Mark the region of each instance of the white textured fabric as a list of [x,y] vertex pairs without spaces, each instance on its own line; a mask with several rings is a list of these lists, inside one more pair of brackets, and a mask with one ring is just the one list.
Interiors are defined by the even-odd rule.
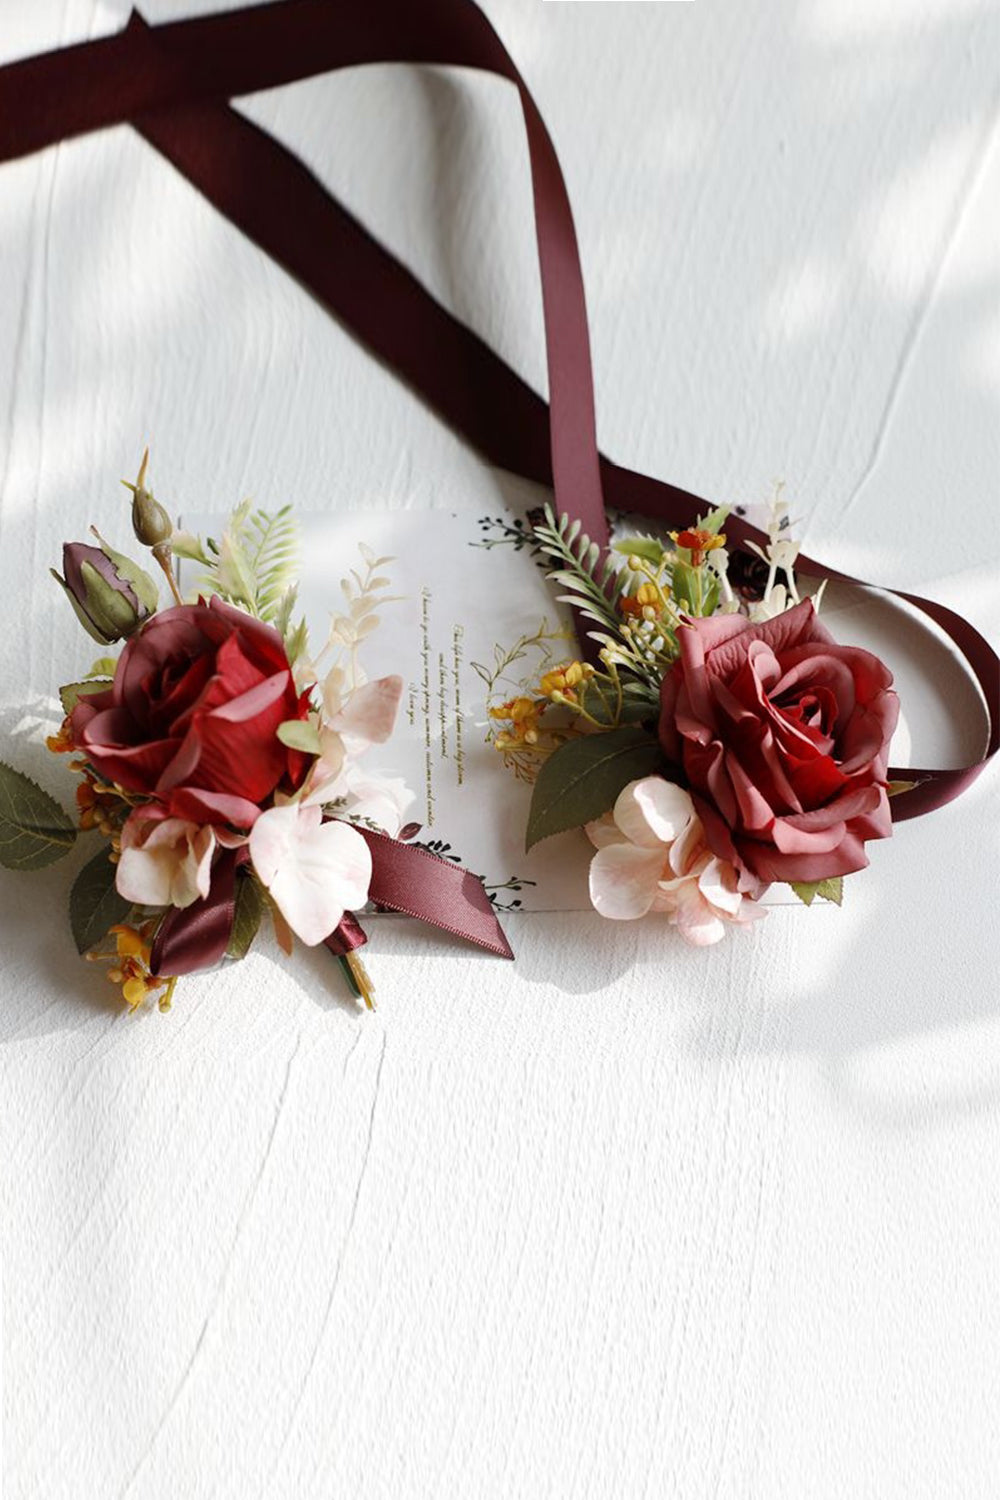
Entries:
[[[995,986],[997,773],[953,807],[902,828],[849,886],[845,908],[788,909],[708,950],[691,950],[666,928],[577,915],[509,921],[516,968],[399,921],[380,922],[370,958],[381,1005],[372,1017],[344,1002],[324,951],[284,961],[268,941],[243,966],[180,986],[173,1014],[122,1015],[100,973],[78,962],[63,918],[70,870],[0,878],[5,932],[0,1054],[5,1495],[11,1500],[393,1497],[824,1497],[981,1497],[995,1492],[1000,1453],[995,1398],[1000,1325],[1000,1019]],[[486,0],[554,132],[576,210],[590,305],[602,443],[612,455],[718,500],[758,501],[783,476],[814,554],[862,576],[927,591],[997,633],[997,250],[999,13],[985,0],[782,0],[606,7]],[[66,796],[69,779],[33,748],[56,684],[90,662],[87,643],[45,570],[90,523],[125,541],[124,476],[150,441],[156,491],[175,508],[225,507],[250,491],[261,504],[487,506],[530,488],[488,468],[124,127],[0,169],[0,589],[4,750]],[[294,145],[432,288],[539,384],[544,362],[525,155],[512,91],[469,75],[373,68],[255,98],[244,107]],[[128,0],[6,0],[0,18],[4,59],[121,26]],[[931,635],[922,663],[958,714],[911,725],[915,758],[961,760],[979,741],[973,700]],[[151,20],[195,8],[149,0]]]

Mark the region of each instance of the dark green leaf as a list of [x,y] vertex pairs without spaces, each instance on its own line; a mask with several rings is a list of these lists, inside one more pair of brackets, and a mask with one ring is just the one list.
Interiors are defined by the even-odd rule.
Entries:
[[65,685],[58,690],[64,714],[69,715],[77,705],[81,697],[105,691],[111,684],[111,679],[103,678],[71,683]]
[[71,819],[55,801],[29,778],[0,761],[0,864],[12,869],[27,870],[42,868],[65,855],[75,842],[76,830]]
[[544,762],[535,785],[529,814],[526,842],[527,849],[546,837],[581,826],[608,811],[623,788],[630,782],[655,772],[662,755],[656,737],[637,726],[631,725],[565,742]]
[[250,875],[240,877],[237,884],[234,921],[226,956],[238,960],[244,958],[252,945],[263,916],[264,904],[259,887]]
[[123,922],[130,912],[130,903],[119,894],[115,886],[116,867],[111,863],[106,845],[81,869],[73,885],[70,896],[70,915],[71,927],[78,951],[83,954],[94,947],[105,937],[112,926]]
[[624,697],[620,710],[612,699],[606,701],[593,691],[588,691],[583,702],[587,712],[601,725],[622,724],[636,724],[658,718],[659,705],[648,700],[632,696]]
[[803,903],[810,907],[816,896],[840,906],[842,904],[843,888],[843,877],[838,876],[829,878],[816,882],[789,882],[790,887]]

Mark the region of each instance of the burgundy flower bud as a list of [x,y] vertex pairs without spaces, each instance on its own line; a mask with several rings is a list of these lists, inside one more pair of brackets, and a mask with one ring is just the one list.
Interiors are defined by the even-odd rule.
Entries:
[[101,644],[108,644],[131,635],[157,608],[158,598],[155,583],[141,568],[103,542],[100,546],[79,542],[65,544],[63,550],[64,577],[52,570],[53,575],[63,588],[81,623],[91,636]]

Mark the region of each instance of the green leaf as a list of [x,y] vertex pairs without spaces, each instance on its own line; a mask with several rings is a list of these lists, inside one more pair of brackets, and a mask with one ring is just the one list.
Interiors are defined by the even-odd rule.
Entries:
[[714,534],[718,534],[725,522],[731,510],[731,506],[720,506],[710,511],[698,521],[698,529],[708,531]]
[[76,830],[72,820],[54,800],[26,776],[0,761],[0,863],[10,869],[23,870],[39,869],[64,856],[75,843]]
[[672,591],[675,604],[689,613],[697,615],[699,611],[698,604],[701,592],[701,585],[697,571],[688,563],[678,559],[674,564],[672,570]]
[[285,637],[286,654],[290,664],[294,664],[303,653],[308,643],[308,636],[306,623],[303,617],[298,623]]
[[111,678],[96,678],[67,684],[59,688],[59,694],[64,714],[69,715],[77,705],[81,697],[105,691],[111,684]]
[[589,735],[564,743],[544,762],[535,785],[528,820],[526,846],[528,850],[542,839],[584,824],[600,816],[611,808],[622,789],[630,782],[654,772],[660,763],[661,753],[656,738],[637,726],[628,725],[611,731]]
[[110,862],[108,848],[104,845],[79,872],[70,893],[70,922],[77,949],[82,954],[94,947],[105,937],[111,927],[124,921],[130,910],[130,903],[118,893],[115,884],[116,867]]
[[664,553],[664,547],[657,539],[633,536],[612,543],[612,550],[626,557],[637,556],[655,565],[659,565]]
[[170,550],[175,556],[207,566],[210,566],[210,559],[200,538],[193,534],[176,530],[172,533],[169,544]]
[[588,691],[583,701],[586,712],[599,724],[608,726],[626,724],[636,724],[658,718],[659,712],[659,702],[654,703],[647,697],[630,696],[624,697],[619,710],[613,701],[609,702],[594,691]]
[[887,783],[887,794],[890,798],[910,791],[920,784],[918,781],[900,780],[895,781],[891,781]]
[[289,720],[280,724],[276,732],[279,739],[287,747],[312,755],[321,754],[321,742],[318,728],[307,720]]
[[118,663],[116,657],[104,656],[95,661],[86,675],[88,679],[96,678],[109,679],[115,675]]
[[261,922],[264,910],[264,902],[256,881],[249,874],[239,877],[236,893],[234,922],[227,950],[227,956],[236,960],[244,958],[251,947]]
[[843,888],[843,876],[827,878],[817,882],[787,882],[795,894],[805,905],[810,906],[817,896],[838,906],[842,906]]

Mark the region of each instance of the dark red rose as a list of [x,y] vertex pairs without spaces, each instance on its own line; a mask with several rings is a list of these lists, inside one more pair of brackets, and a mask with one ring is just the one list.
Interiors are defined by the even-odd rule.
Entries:
[[890,671],[870,652],[836,644],[807,600],[764,624],[754,626],[738,614],[691,621],[677,630],[681,656],[662,683],[659,737],[667,758],[682,767],[713,852],[738,867],[741,890],[756,896],[772,881],[814,882],[866,867],[865,840],[890,836],[891,824],[886,785],[887,750],[899,713]]
[[262,805],[280,784],[294,790],[305,774],[306,758],[280,743],[276,733],[281,722],[307,716],[308,694],[297,694],[281,637],[275,629],[213,597],[208,604],[178,606],[157,614],[124,646],[110,690],[82,698],[70,717],[73,740],[101,776],[129,790],[157,798],[172,815],[199,823],[227,824],[242,829],[251,827]]

